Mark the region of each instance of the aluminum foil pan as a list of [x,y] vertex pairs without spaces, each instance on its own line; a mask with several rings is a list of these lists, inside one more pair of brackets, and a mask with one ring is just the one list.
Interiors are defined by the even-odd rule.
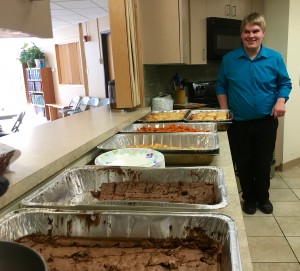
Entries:
[[57,211],[49,209],[28,209],[24,208],[7,214],[0,221],[0,240],[13,241],[24,236],[35,233],[55,236],[86,237],[93,238],[91,237],[120,238],[186,238],[194,228],[200,228],[204,230],[206,234],[216,241],[222,242],[223,250],[221,254],[221,271],[242,271],[236,224],[232,218],[223,214],[213,213],[196,213],[192,214],[186,213],[159,213],[135,212],[89,211],[85,212],[71,211]]
[[204,130],[215,133],[217,132],[217,124],[215,123],[210,122],[194,123],[174,122],[172,123],[146,123],[140,124],[142,123],[136,124],[138,123],[132,124],[130,125],[120,131],[120,133],[134,133],[138,131],[136,130],[144,127],[159,128],[164,128],[169,126],[172,125],[186,126],[191,128],[200,130]]
[[[82,167],[77,167],[67,170],[39,189],[23,199],[21,203],[27,207],[37,207],[67,209],[86,209],[90,210],[95,209],[116,209],[157,211],[161,210],[184,211],[215,210],[227,206],[228,202],[223,170],[216,167],[197,167],[175,168],[154,168],[112,167],[84,166]],[[166,183],[167,182],[195,182],[213,184],[214,188],[214,192],[215,204],[210,205],[206,204],[194,204],[146,201],[104,200],[100,201],[94,197],[91,192],[101,191],[101,185],[104,183],[117,182],[124,182],[126,181],[140,181]]]
[[155,122],[171,122],[182,121],[186,118],[190,111],[191,110],[185,109],[181,110],[177,110],[165,111],[152,111],[150,112],[146,115],[138,120],[136,121],[139,122],[150,122],[148,123]]
[[[208,110],[190,110],[190,111],[186,116],[184,121],[196,123],[197,122],[212,122],[217,123],[217,129],[220,131],[227,130],[229,124],[231,124],[233,119],[233,115],[231,111],[229,110],[220,110],[222,109],[216,110],[210,110],[206,109]],[[227,119],[219,119],[221,120],[210,118],[208,115],[206,120],[193,120],[192,117],[195,114],[199,114],[197,113],[204,114],[211,114],[226,113],[227,117]]]
[[[164,154],[165,160],[165,164],[169,166],[172,165],[210,165],[215,155],[219,154],[219,139],[217,133],[209,133],[138,133],[116,134],[96,147],[104,152],[122,148],[126,148],[130,146],[134,146],[143,145],[148,148],[152,147],[154,149]],[[162,149],[161,145],[165,145]]]

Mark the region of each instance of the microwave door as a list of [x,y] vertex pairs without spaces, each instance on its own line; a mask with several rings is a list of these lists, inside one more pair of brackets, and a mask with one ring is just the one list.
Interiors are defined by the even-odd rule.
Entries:
[[217,56],[221,57],[228,52],[232,50],[241,46],[241,39],[239,33],[234,33],[237,32],[232,29],[228,28],[221,29],[223,28],[219,28],[213,36],[213,50],[214,48],[213,54]]

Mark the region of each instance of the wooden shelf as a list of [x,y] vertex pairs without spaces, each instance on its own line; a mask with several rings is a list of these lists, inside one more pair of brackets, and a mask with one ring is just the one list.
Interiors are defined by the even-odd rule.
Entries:
[[[52,73],[52,68],[24,68],[23,70],[25,86],[26,91],[27,103],[37,108],[42,108],[45,116],[50,121],[50,116],[48,110],[45,110],[45,104],[52,104],[56,103],[55,98]],[[36,110],[37,114],[41,111]]]

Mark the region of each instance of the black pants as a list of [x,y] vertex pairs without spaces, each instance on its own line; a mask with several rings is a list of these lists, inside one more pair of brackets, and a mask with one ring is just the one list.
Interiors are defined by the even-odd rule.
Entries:
[[258,202],[264,202],[269,199],[269,195],[271,162],[272,161],[275,145],[277,128],[278,126],[278,120],[271,116],[267,116],[261,119],[246,121],[235,121],[229,126],[228,135],[233,160],[236,166],[242,191],[242,197],[245,201]]

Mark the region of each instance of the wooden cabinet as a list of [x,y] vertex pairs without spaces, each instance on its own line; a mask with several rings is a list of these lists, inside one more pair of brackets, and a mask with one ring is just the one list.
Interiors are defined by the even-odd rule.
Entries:
[[207,64],[207,53],[206,20],[206,0],[190,0],[190,64]]
[[141,38],[142,58],[144,64],[153,64],[190,63],[190,48],[189,19],[189,0],[139,0],[140,8]]
[[27,102],[32,105],[36,114],[45,116],[49,121],[50,119],[49,113],[44,106],[47,104],[51,104],[55,103],[55,97],[53,83],[52,72],[52,68],[26,68],[24,74]]
[[217,17],[235,19],[241,20],[252,11],[252,1],[250,0],[207,0],[207,17]]
[[188,64],[207,64],[206,51],[206,0],[140,0],[140,8],[141,40],[143,64],[177,64],[181,63]]

